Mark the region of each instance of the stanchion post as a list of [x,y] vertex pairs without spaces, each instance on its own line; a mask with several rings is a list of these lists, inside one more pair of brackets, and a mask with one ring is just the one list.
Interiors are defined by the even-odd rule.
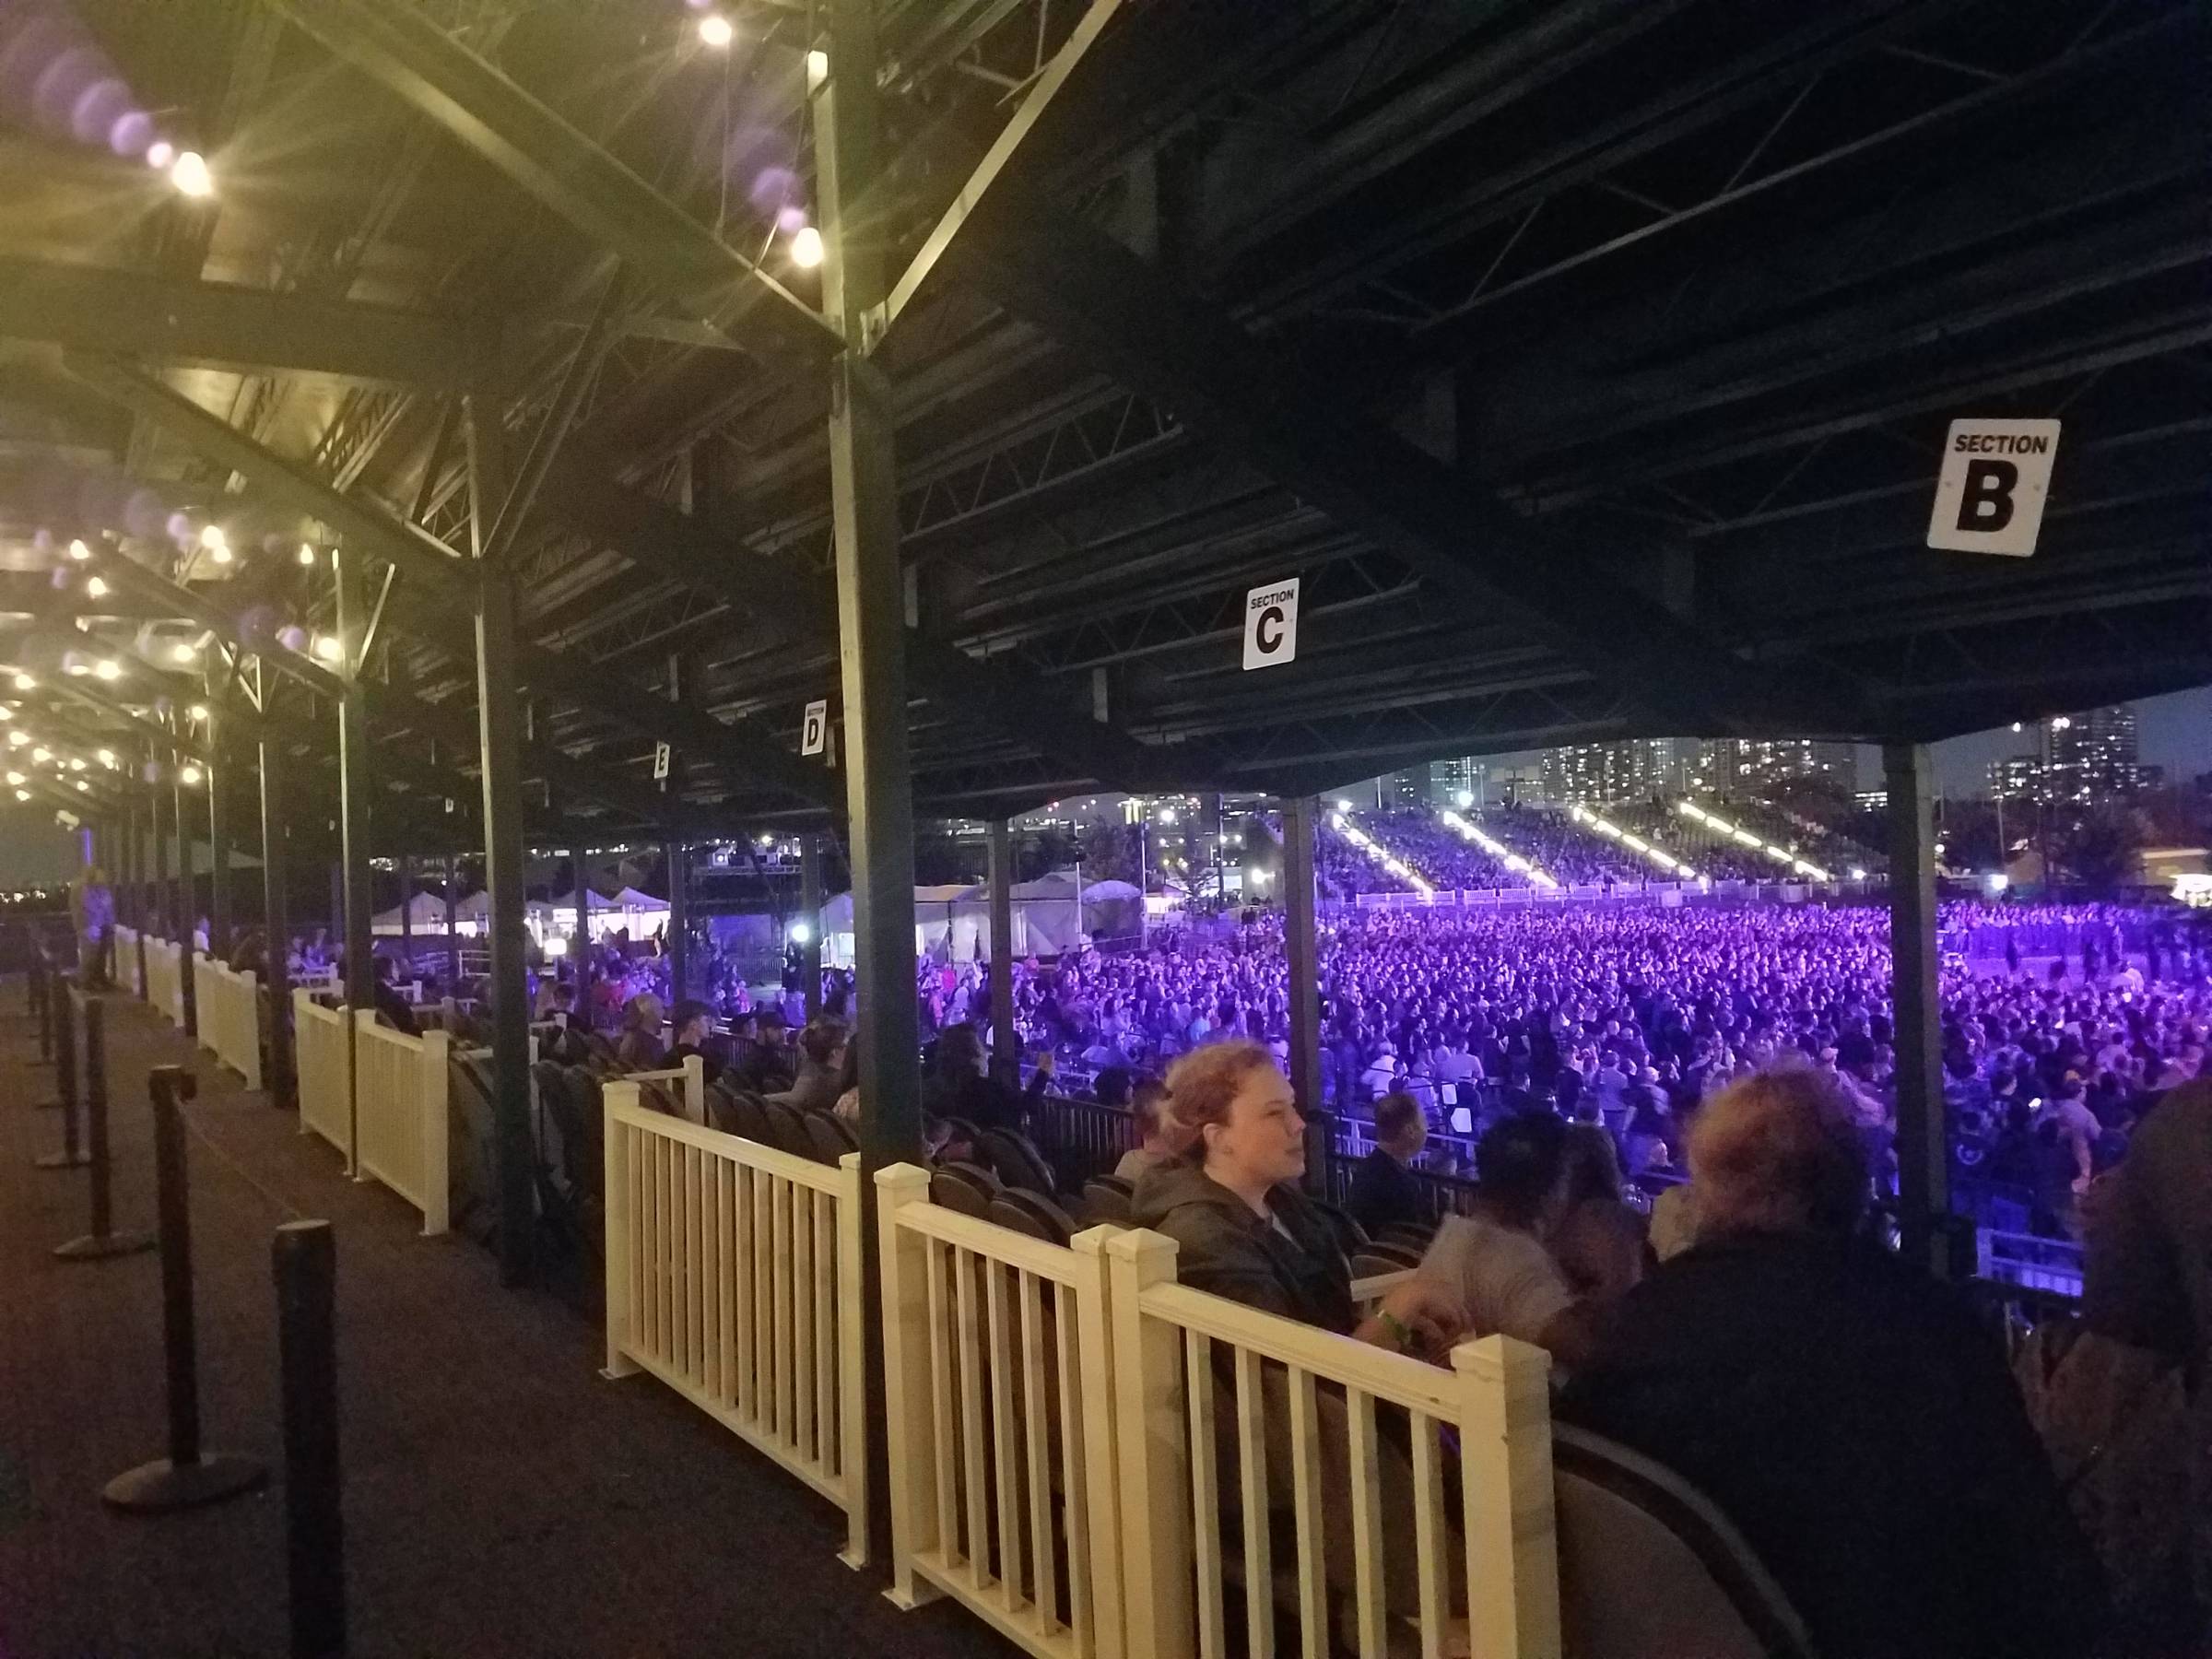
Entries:
[[327,1219],[301,1219],[278,1226],[273,1243],[273,1265],[277,1299],[284,1445],[291,1659],[341,1659],[347,1649],[347,1616],[335,1327],[335,1235]]
[[70,986],[65,980],[59,982],[60,994],[53,997],[57,1089],[57,1100],[46,1104],[58,1106],[63,1115],[63,1150],[36,1159],[39,1169],[65,1170],[83,1167],[88,1160],[80,1142],[78,1077],[73,998]]
[[197,1093],[194,1074],[179,1065],[161,1065],[149,1071],[148,1087],[154,1115],[163,1299],[163,1323],[170,1453],[115,1477],[102,1490],[103,1502],[128,1512],[160,1513],[214,1503],[257,1488],[266,1481],[266,1468],[256,1461],[234,1455],[206,1453],[201,1443],[189,1197],[180,1103]]
[[152,1249],[154,1235],[138,1230],[116,1233],[112,1229],[111,1154],[108,1115],[107,1072],[104,1036],[104,1001],[88,997],[85,1011],[84,1105],[87,1118],[89,1164],[89,1232],[55,1247],[53,1253],[63,1260],[99,1260]]
[[33,971],[39,1024],[40,1063],[48,1064],[53,1060],[54,1046],[53,1042],[53,977],[42,945],[34,950]]

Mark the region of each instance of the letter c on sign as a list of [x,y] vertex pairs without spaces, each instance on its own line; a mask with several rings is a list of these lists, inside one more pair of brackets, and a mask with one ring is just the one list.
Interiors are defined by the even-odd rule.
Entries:
[[1270,654],[1279,649],[1282,642],[1282,624],[1286,618],[1280,606],[1270,605],[1262,613],[1255,626],[1255,638],[1260,650]]

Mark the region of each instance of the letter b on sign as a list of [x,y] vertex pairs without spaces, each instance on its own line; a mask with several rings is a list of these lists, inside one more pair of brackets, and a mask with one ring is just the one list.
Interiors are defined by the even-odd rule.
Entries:
[[1929,547],[2019,557],[2034,552],[2054,462],[2060,427],[2057,420],[1958,420],[1950,423],[1926,542]]
[[1300,579],[1294,578],[1249,590],[1245,603],[1243,667],[1246,671],[1286,664],[1295,659],[1297,645],[1297,621]]

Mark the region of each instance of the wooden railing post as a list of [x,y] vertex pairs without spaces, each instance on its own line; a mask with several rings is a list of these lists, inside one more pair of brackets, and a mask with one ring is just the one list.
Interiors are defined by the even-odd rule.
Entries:
[[425,1237],[443,1235],[450,1226],[448,1080],[450,1037],[443,1030],[430,1030],[423,1033],[418,1087],[420,1090],[418,1123],[421,1138],[421,1160]]
[[242,1062],[245,1067],[245,1081],[249,1089],[259,1090],[265,1086],[262,1072],[259,1022],[259,977],[251,971],[243,971],[236,977],[242,991],[242,1030],[236,1034],[243,1041]]
[[1075,1333],[1081,1418],[1079,1442],[1069,1437],[1065,1446],[1068,1503],[1082,1506],[1090,1545],[1089,1606],[1098,1659],[1119,1659],[1125,1650],[1123,1548],[1114,1395],[1113,1358],[1108,1243],[1118,1230],[1096,1226],[1075,1235],[1069,1242],[1076,1258],[1075,1291],[1077,1328]]
[[888,1597],[907,1610],[935,1599],[936,1593],[914,1571],[915,1557],[943,1546],[938,1535],[931,1382],[930,1261],[926,1238],[899,1225],[899,1211],[906,1206],[928,1203],[929,1172],[902,1162],[876,1171],[884,1358],[886,1444],[891,1531],[893,1584]]
[[612,1080],[603,1086],[604,1140],[603,1154],[604,1180],[606,1362],[600,1375],[611,1381],[632,1375],[641,1368],[626,1355],[623,1346],[631,1330],[631,1245],[632,1232],[629,1131],[616,1116],[619,1108],[637,1106],[640,1092],[635,1083]]
[[1559,1659],[1560,1627],[1548,1386],[1548,1357],[1542,1349],[1495,1335],[1459,1346],[1451,1361],[1464,1390],[1461,1425],[1470,1630],[1475,1653],[1524,1659]]
[[847,1543],[839,1559],[856,1570],[867,1563],[867,1410],[864,1322],[869,1313],[864,1297],[864,1240],[861,1220],[861,1156],[855,1151],[841,1157],[837,1218],[839,1414],[838,1440],[840,1477],[846,1496]]
[[312,1132],[310,1114],[305,1103],[307,1093],[316,1081],[304,1059],[309,1044],[307,1034],[311,1019],[307,1011],[312,1005],[312,995],[304,986],[296,986],[291,990],[295,1065],[297,1079],[295,1093],[298,1109],[298,1133],[304,1136]]
[[1187,1659],[1194,1648],[1193,1535],[1189,1510],[1190,1478],[1181,1332],[1170,1323],[1147,1319],[1140,1301],[1147,1288],[1175,1281],[1175,1241],[1147,1230],[1120,1232],[1107,1242],[1111,1285],[1108,1302],[1114,1366],[1112,1398],[1118,1453],[1124,1589],[1129,1659]]
[[363,1168],[360,1158],[360,1057],[364,1044],[359,1034],[364,1029],[373,1031],[376,1028],[376,1012],[373,1007],[357,1008],[348,1004],[344,1006],[347,1009],[347,1172],[356,1182],[366,1182],[373,1178]]
[[702,1126],[712,1126],[706,1109],[705,1084],[702,1056],[694,1054],[686,1056],[682,1063],[683,1080],[682,1096],[686,1112],[691,1121]]

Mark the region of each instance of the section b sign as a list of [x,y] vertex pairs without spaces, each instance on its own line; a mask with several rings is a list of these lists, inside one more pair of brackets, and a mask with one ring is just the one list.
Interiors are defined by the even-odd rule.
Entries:
[[2056,419],[1995,420],[1960,419],[1950,423],[1926,543],[1932,548],[2024,557],[2033,554],[2044,509],[2061,429]]
[[1289,663],[1296,658],[1300,579],[1295,577],[1248,591],[1245,610],[1243,641],[1243,668],[1248,671]]

